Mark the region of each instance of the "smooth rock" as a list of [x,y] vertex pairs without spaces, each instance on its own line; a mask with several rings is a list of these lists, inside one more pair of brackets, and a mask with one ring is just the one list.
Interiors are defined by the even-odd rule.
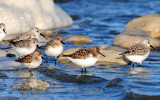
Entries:
[[144,31],[150,35],[152,37],[156,38],[160,38],[160,14],[151,14],[147,15],[140,17],[134,19],[129,22],[128,23],[126,26],[126,28],[133,27],[137,28]]
[[4,73],[0,72],[0,78],[9,77]]
[[50,86],[47,82],[39,80],[33,79],[27,84],[30,86],[30,87],[40,91],[44,91],[48,89]]
[[65,41],[69,42],[80,43],[86,43],[91,42],[93,41],[89,38],[85,36],[79,35],[73,35],[71,36],[70,36],[66,38],[65,37]]
[[[160,98],[160,96],[158,95],[152,95],[142,94],[144,93],[140,94],[139,94],[135,92],[135,93],[131,91],[126,93],[125,94],[125,98],[128,100],[159,100]],[[128,91],[127,89],[126,91]]]
[[[104,57],[100,55],[99,56],[98,63],[101,62],[101,63],[104,62],[112,63],[116,64],[125,65],[131,62],[129,61],[122,56],[120,55],[118,55],[126,50],[127,49],[125,49],[115,46],[108,47],[104,46],[100,46],[101,53],[105,55],[107,57]],[[73,53],[79,50],[81,48],[72,48],[64,50],[60,57],[58,59],[59,62],[64,63],[70,63],[72,64],[70,60],[69,61],[66,57],[62,57],[62,55],[72,54]]]
[[108,82],[107,81],[106,87],[121,87],[123,86],[117,84],[123,80],[119,78],[114,78],[116,79],[113,79]]
[[39,80],[34,79],[30,80],[30,82],[23,85],[19,87],[12,87],[13,90],[24,90],[35,89],[40,91],[44,91],[48,89],[49,88],[49,84],[45,82],[40,80]]
[[155,48],[160,46],[159,43],[160,45],[160,41],[157,39],[155,39],[153,38],[143,31],[136,28],[131,27],[133,28],[126,28],[123,32],[118,35],[115,36],[113,41],[113,45],[119,46],[125,48],[130,48],[131,46],[136,44],[140,42],[144,39],[148,38],[150,41],[151,45],[155,47]]
[[68,74],[59,70],[60,69],[53,68],[55,69],[51,68],[53,69],[49,69],[49,66],[42,66],[38,71],[48,77],[52,78],[65,82],[71,82],[81,84],[94,83],[103,82],[107,81],[105,82],[109,81],[105,79],[97,76],[89,75],[78,75]]
[[24,91],[20,92],[23,94],[28,94],[28,92]]
[[5,57],[16,57],[16,55],[14,54],[9,53],[5,55],[7,56]]

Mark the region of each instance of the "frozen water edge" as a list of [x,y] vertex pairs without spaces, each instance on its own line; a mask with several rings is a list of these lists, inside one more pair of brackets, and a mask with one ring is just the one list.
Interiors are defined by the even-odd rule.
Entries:
[[34,27],[37,27],[41,29],[42,30],[52,29],[56,28],[63,27],[71,25],[73,21],[72,20],[70,16],[59,7],[54,4],[53,0],[28,0],[24,2],[24,0],[1,0],[0,3],[0,17],[1,15],[0,21],[1,23],[5,23],[6,24],[6,28],[7,34],[15,34],[25,32],[29,30]]

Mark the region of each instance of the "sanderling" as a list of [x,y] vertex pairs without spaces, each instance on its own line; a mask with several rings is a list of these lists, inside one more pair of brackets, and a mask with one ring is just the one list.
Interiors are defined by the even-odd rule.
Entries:
[[11,40],[7,40],[5,41],[16,42],[22,40],[31,40],[33,38],[37,38],[39,41],[39,35],[42,35],[44,38],[44,34],[43,36],[39,31],[39,29],[35,27],[35,28],[32,29],[28,31],[17,36]]
[[4,23],[0,23],[0,42],[3,41],[3,40],[5,37],[6,36],[5,25]]
[[48,42],[47,43],[44,48],[45,50],[44,49],[46,56],[47,54],[47,60],[45,61],[48,61],[48,56],[55,57],[55,66],[56,64],[56,60],[57,56],[59,56],[63,51],[63,46],[64,42],[62,40],[62,36],[60,35],[56,35],[53,40],[52,40]]
[[86,73],[86,67],[92,66],[97,62],[98,58],[98,54],[102,54],[101,55],[105,57],[106,56],[101,53],[100,52],[100,51],[99,47],[95,46],[87,49],[81,49],[72,54],[68,55],[63,55],[63,57],[66,57],[70,60],[77,65],[82,67],[81,71],[83,72],[84,70]]
[[151,44],[150,46],[150,42],[149,39],[145,39],[143,40],[139,43],[132,46],[126,51],[120,54],[120,55],[124,55],[127,59],[133,62],[133,66],[134,68],[134,63],[140,63],[140,65],[142,65],[142,61],[144,60],[149,56],[150,52],[150,47],[154,48]]
[[21,40],[16,42],[12,42],[10,43],[11,45],[18,54],[19,56],[19,58],[23,56],[25,56],[32,53],[36,50],[36,48],[38,45],[38,39],[34,38],[30,40]]
[[17,62],[22,63],[25,67],[29,68],[30,74],[33,75],[31,71],[31,69],[39,67],[40,63],[41,65],[42,59],[42,52],[38,50],[33,53],[29,54],[24,57],[20,59],[14,60]]

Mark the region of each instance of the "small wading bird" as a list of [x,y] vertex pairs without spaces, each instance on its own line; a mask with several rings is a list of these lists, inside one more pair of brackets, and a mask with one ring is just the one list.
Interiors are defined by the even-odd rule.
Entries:
[[25,56],[32,53],[36,50],[36,48],[38,45],[38,39],[34,38],[30,40],[21,40],[17,42],[14,42],[10,43],[11,45],[17,53],[19,57],[19,58],[23,56]]
[[12,42],[16,42],[22,40],[30,40],[34,38],[37,38],[39,41],[39,37],[40,35],[44,37],[46,37],[44,35],[40,33],[38,27],[37,29],[36,27],[26,32],[21,34],[10,40],[3,40],[11,43]]
[[40,63],[41,65],[42,59],[42,52],[38,50],[33,53],[28,55],[27,55],[24,57],[20,59],[15,60],[15,61],[20,63],[24,65],[25,67],[29,68],[30,75],[33,75],[32,71],[31,70],[31,69],[39,67]]
[[97,62],[98,58],[98,54],[102,54],[101,55],[105,57],[106,56],[101,53],[100,52],[100,51],[99,47],[95,46],[87,49],[83,48],[85,49],[81,49],[72,54],[68,55],[63,55],[63,57],[66,57],[70,60],[77,65],[82,67],[81,70],[83,73],[85,71],[86,73],[86,67],[92,66]]
[[154,50],[155,49],[151,44],[150,46],[150,42],[149,39],[145,39],[143,40],[139,43],[132,46],[126,51],[118,55],[123,55],[129,60],[132,62],[133,62],[133,66],[134,68],[134,63],[140,63],[140,65],[142,65],[142,61],[144,60],[149,56],[150,52],[150,48],[151,46]]
[[6,35],[5,23],[4,25],[4,23],[0,23],[0,42],[3,41]]
[[55,57],[55,66],[56,64],[57,55],[58,57],[63,51],[63,43],[65,45],[63,41],[62,40],[62,36],[60,35],[56,35],[53,40],[52,40],[48,42],[47,43],[44,48],[45,50],[44,49],[46,56],[47,54],[46,64],[48,61],[48,56]]

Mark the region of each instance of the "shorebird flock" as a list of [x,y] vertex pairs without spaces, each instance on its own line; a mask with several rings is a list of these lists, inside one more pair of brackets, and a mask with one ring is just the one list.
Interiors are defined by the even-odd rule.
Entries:
[[[57,57],[61,55],[64,49],[63,45],[65,45],[63,41],[62,40],[62,36],[58,34],[50,41],[46,43],[46,44],[44,47],[44,51],[47,56],[47,58],[43,58],[42,56],[42,52],[40,50],[36,50],[36,46],[37,47],[39,48],[38,43],[39,45],[39,39],[40,35],[44,36],[40,33],[38,28],[34,28],[27,32],[21,34],[10,40],[4,40],[4,39],[6,36],[6,31],[5,25],[4,23],[0,23],[0,41],[3,41],[9,43],[13,48],[18,55],[18,59],[14,61],[21,63],[26,67],[27,67],[31,73],[32,75],[31,69],[39,67],[42,62],[42,57],[46,62],[47,64],[48,60],[48,56],[53,57],[55,57],[55,64],[56,66]],[[67,55],[62,55],[63,57],[67,57],[70,61],[77,65],[82,67],[81,70],[81,72],[87,72],[86,67],[93,66],[98,60],[98,56],[99,54],[105,57],[106,55],[105,55],[100,52],[100,48],[98,46],[94,46],[94,47],[80,49],[77,51],[71,54]],[[141,66],[142,62],[143,61],[149,56],[150,52],[150,47],[155,48],[150,44],[150,40],[148,39],[144,39],[139,43],[132,46],[126,51],[118,55],[120,55],[124,56],[134,64],[135,63],[140,63]]]

